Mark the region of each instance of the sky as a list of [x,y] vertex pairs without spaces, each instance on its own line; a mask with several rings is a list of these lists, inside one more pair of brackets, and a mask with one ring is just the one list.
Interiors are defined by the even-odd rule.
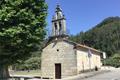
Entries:
[[90,29],[99,23],[103,20],[108,17],[115,16],[120,16],[120,0],[46,0],[46,1],[48,5],[48,9],[47,24],[48,22],[47,27],[47,28],[50,32],[51,31],[52,25],[51,21],[52,19],[53,14],[54,16],[56,5],[59,4],[60,4],[61,7],[66,18],[67,29],[71,32],[69,33],[74,35],[82,31],[84,32]]

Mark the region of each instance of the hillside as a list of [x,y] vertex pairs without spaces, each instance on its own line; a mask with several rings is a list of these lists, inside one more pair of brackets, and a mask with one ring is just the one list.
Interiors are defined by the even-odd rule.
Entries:
[[70,39],[76,42],[87,45],[94,48],[101,50],[106,52],[108,56],[110,56],[114,54],[119,52],[120,50],[120,17],[110,17],[103,20],[103,21],[91,29],[85,32],[81,32],[78,34],[74,36],[71,36]]

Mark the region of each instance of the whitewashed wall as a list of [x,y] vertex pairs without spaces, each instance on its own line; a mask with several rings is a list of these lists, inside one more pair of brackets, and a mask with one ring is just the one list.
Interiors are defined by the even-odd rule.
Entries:
[[79,72],[91,69],[94,69],[96,65],[99,69],[101,67],[101,63],[100,54],[98,52],[94,52],[93,50],[91,57],[88,57],[88,50],[84,50],[86,51],[79,49],[76,51],[77,57],[77,73],[81,73]]

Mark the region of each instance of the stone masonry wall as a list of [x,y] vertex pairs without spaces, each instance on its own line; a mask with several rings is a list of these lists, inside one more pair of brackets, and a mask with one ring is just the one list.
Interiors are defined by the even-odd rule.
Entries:
[[61,70],[61,72],[62,78],[74,75],[78,74],[77,73],[77,58],[75,54],[74,46],[71,44],[67,42],[63,41],[58,41],[60,42],[54,42],[50,44],[46,47],[43,49],[42,56],[42,65],[41,63],[42,77],[56,78],[55,77],[55,63],[61,63],[62,72]]

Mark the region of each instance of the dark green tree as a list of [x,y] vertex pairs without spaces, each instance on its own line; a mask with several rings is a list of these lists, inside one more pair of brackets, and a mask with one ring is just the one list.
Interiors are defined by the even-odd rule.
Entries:
[[72,36],[72,40],[79,43],[84,44],[91,47],[98,49],[102,51],[105,51],[106,52],[108,57],[109,57],[116,53],[120,50],[120,17],[110,17],[103,20],[103,21],[91,29],[83,33],[78,34],[74,36]]
[[84,32],[80,32],[80,33],[76,35],[72,35],[68,38],[71,40],[78,43],[82,43],[82,39],[84,35]]
[[47,14],[47,5],[45,2],[45,0],[0,0],[0,78],[4,78],[9,77],[8,68],[8,66],[15,63],[20,60],[24,60],[30,56],[32,52],[37,51],[46,34],[45,25],[46,27],[46,21],[45,21]]

